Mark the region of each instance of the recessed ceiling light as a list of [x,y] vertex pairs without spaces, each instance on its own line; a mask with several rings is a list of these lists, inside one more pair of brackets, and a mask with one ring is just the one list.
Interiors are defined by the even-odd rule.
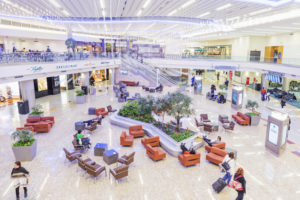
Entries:
[[206,12],[202,14],[196,17],[200,18],[206,16],[210,14],[210,12]]
[[216,7],[216,11],[218,11],[226,9],[232,6],[232,5],[233,4],[230,3],[226,4],[217,8]]
[[197,0],[191,0],[185,3],[181,6],[182,9],[187,7],[196,1]]
[[268,12],[272,10],[272,8],[268,8],[264,9],[256,11],[249,13],[250,17],[251,16],[263,13]]
[[62,11],[65,15],[69,16],[70,14],[65,10]]
[[143,6],[142,8],[144,9],[150,4],[151,0],[147,0]]
[[137,16],[140,16],[142,12],[142,10],[139,10],[137,14]]
[[167,15],[169,16],[175,14],[177,11],[177,9],[174,10]]

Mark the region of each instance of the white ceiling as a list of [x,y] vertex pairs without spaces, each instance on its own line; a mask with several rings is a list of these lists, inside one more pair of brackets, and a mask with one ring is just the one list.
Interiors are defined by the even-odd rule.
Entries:
[[171,39],[176,40],[193,41],[230,38],[234,37],[255,35],[260,36],[285,33],[300,32],[300,0],[25,0],[0,0],[0,13],[3,19],[5,15],[37,17],[44,16],[81,17],[133,17],[158,16],[181,17],[210,19],[214,20],[215,24],[198,24],[198,25],[186,23],[166,23],[166,21],[144,21],[143,23],[109,24],[59,24],[52,22],[10,18],[10,20],[66,29],[70,27],[72,31],[91,34],[100,34],[130,36],[148,38],[156,40],[166,40]]

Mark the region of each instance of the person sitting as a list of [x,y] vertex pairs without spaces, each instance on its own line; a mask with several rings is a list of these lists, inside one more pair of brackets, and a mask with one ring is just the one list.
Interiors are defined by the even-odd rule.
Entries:
[[217,99],[217,102],[220,103],[226,103],[226,99],[225,99],[224,95],[219,93],[220,94]]
[[91,143],[90,142],[89,138],[84,135],[81,130],[78,130],[77,135],[76,133],[77,144],[80,145],[87,146],[85,147],[90,148]]
[[196,154],[195,150],[193,149],[193,145],[192,143],[189,149],[185,146],[185,143],[181,143],[180,147],[182,151],[182,155],[183,154],[186,152],[190,152],[190,154]]
[[155,88],[156,92],[158,90],[161,90],[163,87],[161,83],[159,86]]
[[203,136],[203,139],[208,145],[212,147],[213,144],[219,144],[221,141],[221,136],[218,136],[216,140],[215,141],[211,141],[211,139],[209,139],[205,136]]

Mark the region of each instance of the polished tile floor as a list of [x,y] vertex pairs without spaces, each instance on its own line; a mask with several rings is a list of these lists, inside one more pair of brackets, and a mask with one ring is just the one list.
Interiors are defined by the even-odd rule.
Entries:
[[[160,199],[167,200],[192,200],[196,199],[211,200],[231,200],[236,198],[237,193],[231,189],[226,188],[219,194],[213,193],[211,185],[216,179],[223,175],[215,165],[206,162],[204,147],[198,150],[201,154],[201,165],[186,168],[181,165],[176,158],[169,155],[162,161],[154,162],[146,155],[145,150],[139,139],[135,139],[133,147],[120,147],[119,142],[119,136],[124,129],[111,125],[107,116],[102,124],[90,137],[93,144],[100,142],[108,143],[109,147],[117,150],[120,155],[136,151],[135,161],[129,170],[129,178],[116,183],[103,174],[96,181],[79,170],[76,162],[72,163],[66,162],[62,148],[72,149],[71,141],[74,133],[74,122],[92,118],[87,113],[88,107],[103,107],[111,104],[115,108],[120,108],[121,105],[114,96],[111,85],[107,91],[104,86],[100,86],[103,92],[98,92],[96,96],[89,96],[86,104],[78,105],[74,102],[75,98],[73,91],[63,92],[59,95],[45,97],[37,100],[38,103],[42,104],[46,115],[54,115],[56,123],[49,133],[37,134],[38,150],[37,155],[33,161],[22,163],[31,173],[31,181],[29,187],[30,199],[51,200],[83,200],[87,199],[120,200],[141,200],[156,200]],[[300,163],[300,157],[290,152],[299,149],[297,126],[300,114],[299,109],[288,106],[283,109],[291,114],[293,122],[290,134],[298,144],[288,144],[284,153],[279,158],[266,151],[264,146],[266,127],[266,121],[262,120],[258,127],[242,127],[237,125],[234,133],[225,133],[221,128],[219,132],[212,133],[209,137],[214,139],[219,134],[229,147],[238,150],[237,165],[245,168],[245,177],[247,181],[247,193],[245,199],[252,200],[293,200],[300,199],[300,173],[299,169]],[[26,117],[18,114],[16,105],[3,107],[0,110],[0,199],[6,200],[15,199],[14,190],[10,177],[10,173],[13,166],[14,158],[11,148],[10,134],[15,128],[24,124]],[[210,118],[216,121],[219,113],[231,115],[237,111],[231,109],[229,102],[223,105],[205,99],[205,95],[197,95],[187,92],[193,99],[193,105],[197,118],[202,113],[208,113]],[[94,157],[92,150],[83,155],[84,159],[88,157],[100,164],[106,166],[107,170],[116,166],[115,164],[108,166],[103,162],[102,157]],[[262,102],[259,111],[263,113],[268,113],[266,106],[279,108],[278,101],[272,98],[271,102]],[[260,100],[259,94],[250,89],[245,89],[245,98]],[[136,91],[145,94],[141,88],[132,88],[128,88],[132,96]],[[165,88],[164,93],[178,89],[176,88]],[[208,91],[209,85],[205,83],[204,94]]]

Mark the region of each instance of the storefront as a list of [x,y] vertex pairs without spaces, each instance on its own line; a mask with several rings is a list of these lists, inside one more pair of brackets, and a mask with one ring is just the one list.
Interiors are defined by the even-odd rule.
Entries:
[[70,74],[66,75],[61,75],[59,76],[60,82],[60,89],[63,90],[69,90],[74,89],[74,83],[73,74]]
[[0,102],[5,102],[6,100],[10,98],[14,99],[18,99],[20,98],[20,94],[19,83],[17,82],[9,82],[11,83],[0,84]]
[[205,46],[203,50],[204,54],[207,55],[224,56],[231,56],[231,54],[232,46],[230,45],[220,45],[216,46]]
[[51,95],[59,94],[60,92],[60,77],[58,76],[54,76],[56,77],[39,78],[34,80],[35,97],[38,98],[46,96]]

